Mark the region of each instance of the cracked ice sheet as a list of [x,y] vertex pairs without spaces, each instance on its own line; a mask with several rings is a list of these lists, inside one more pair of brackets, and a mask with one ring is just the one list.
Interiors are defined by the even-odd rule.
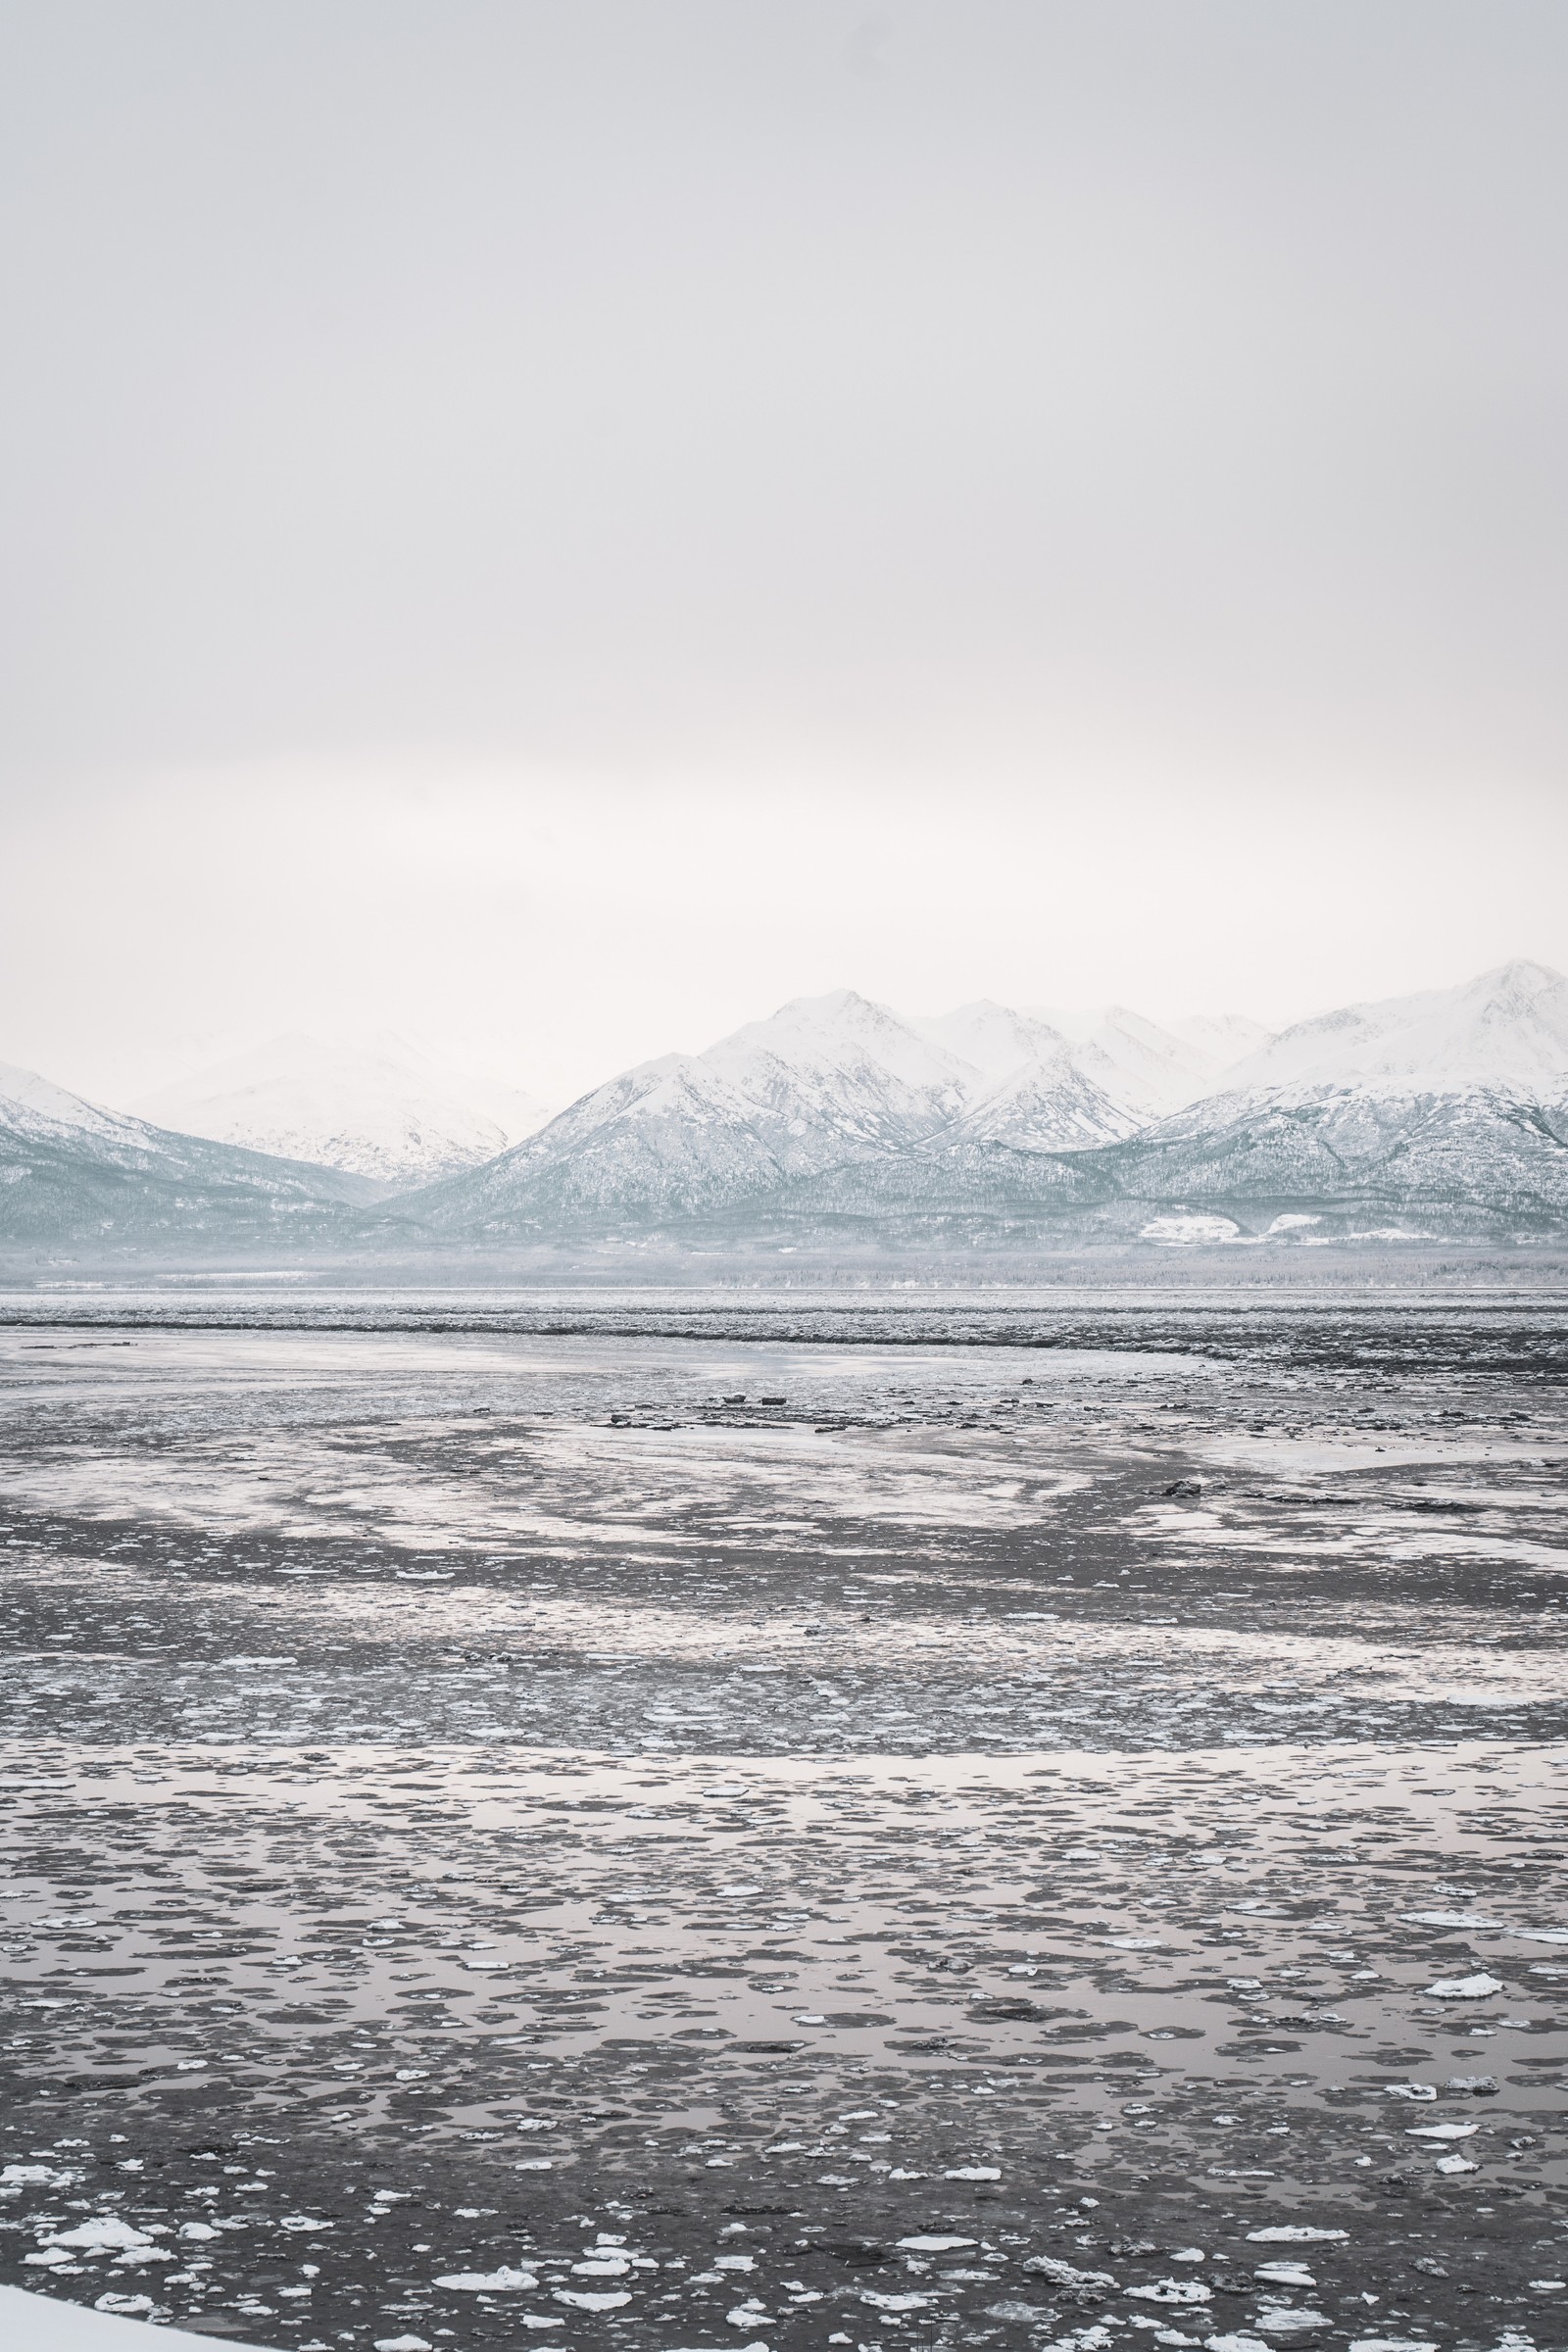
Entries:
[[[1349,1321],[1330,1379],[1280,1324],[1215,1368],[1058,1348],[1047,1356],[566,1345],[158,1336],[164,1355],[5,1357],[8,1460],[23,1478],[91,1474],[101,1516],[5,1495],[10,1720],[40,1732],[7,1755],[18,2005],[5,2122],[47,2174],[80,2164],[74,2188],[17,2182],[14,2252],[71,2222],[65,2198],[171,2230],[218,2207],[181,2265],[50,2264],[51,2292],[126,2294],[265,2342],[516,2341],[517,2298],[442,2300],[439,2278],[536,2267],[535,2318],[562,2317],[573,2343],[713,2344],[757,2296],[772,2348],[884,2325],[861,2292],[928,2300],[895,2315],[908,2341],[955,2327],[1009,2346],[1082,2328],[1036,2254],[1109,2277],[1097,2319],[1129,2326],[1183,2247],[1231,2256],[1242,2293],[1213,2292],[1216,2332],[1247,2333],[1263,2316],[1251,2226],[1344,2228],[1317,2267],[1320,2294],[1439,2320],[1463,2287],[1537,2332],[1561,2177],[1557,1954],[1555,1748],[1563,1729],[1549,1574],[1519,1554],[1409,1557],[1397,1530],[1334,1561],[1314,1554],[1296,1493],[1253,1502],[1266,1543],[1251,1555],[1158,1543],[1143,1520],[1229,1417],[1277,1421],[1290,1458],[1367,1410],[1420,1438],[1425,1480],[1484,1432],[1522,1537],[1539,1542],[1543,1462],[1562,1461],[1562,1404],[1550,1387],[1476,1365],[1494,1342],[1455,1322],[1450,1355],[1379,1317]],[[190,1463],[246,1491],[248,1447],[265,1471],[237,1535],[157,1505]],[[492,1544],[484,1526],[537,1457],[560,1537]],[[646,2259],[614,2310],[561,2305],[605,2234]],[[1405,2125],[1475,2117],[1475,2173],[1446,2176]],[[888,1520],[873,1505],[933,1458],[948,1483],[940,1517]],[[1376,1531],[1395,1486],[1358,1437],[1352,1511]],[[899,2237],[947,2232],[973,2249],[918,2274]],[[374,1517],[383,1493],[426,1535],[386,1544]],[[1484,1975],[1504,1988],[1476,2007],[1424,1989]],[[1033,1516],[997,1490],[1024,1475],[1042,1494]],[[1539,1743],[1465,1736],[1504,1715]],[[282,1528],[291,1493],[311,1498],[312,1534]],[[1436,2098],[1412,2110],[1387,2095],[1413,2078]],[[1446,2092],[1448,2074],[1494,2079],[1495,2093]],[[1512,1926],[1412,1925],[1416,1910]],[[607,1515],[653,1542],[600,1541]]]
[[[175,1460],[33,1465],[18,1477],[18,1498],[98,1519],[120,1517],[128,1509],[152,1517],[306,1539],[350,1521],[386,1543],[430,1546],[569,1541],[578,1544],[691,1544],[705,1535],[773,1527],[794,1512],[800,1538],[846,1517],[894,1526],[1012,1529],[1037,1522],[1060,1496],[1084,1491],[1089,1474],[1048,1462],[1027,1470],[1012,1454],[938,1446],[897,1432],[822,1437],[793,1426],[756,1435],[719,1428],[669,1434],[538,1428],[499,1444],[475,1432],[460,1476],[434,1465],[415,1474],[399,1454],[448,1434],[441,1424],[404,1423],[352,1433],[360,1442],[353,1455],[295,1431],[248,1442],[208,1439],[188,1444]],[[664,1524],[670,1509],[703,1515],[701,1531],[685,1532]],[[597,1498],[593,1518],[582,1518],[578,1500],[590,1485]],[[511,1491],[524,1479],[532,1493]]]

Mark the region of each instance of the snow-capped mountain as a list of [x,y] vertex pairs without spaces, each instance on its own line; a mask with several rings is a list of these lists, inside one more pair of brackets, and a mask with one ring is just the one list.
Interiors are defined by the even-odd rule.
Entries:
[[893,1012],[849,989],[822,998],[794,1000],[769,1018],[746,1025],[695,1058],[755,1103],[762,1105],[778,1125],[780,1148],[787,1137],[815,1160],[820,1150],[806,1139],[820,1137],[829,1149],[901,1147],[945,1125],[965,1107],[976,1075],[971,1066]]
[[407,1207],[442,1227],[477,1220],[482,1229],[546,1224],[557,1218],[678,1217],[723,1209],[837,1160],[870,1152],[905,1150],[949,1122],[965,1106],[965,1065],[880,1007],[847,990],[825,999],[796,1001],[767,1020],[750,1024],[698,1055],[666,1055],[627,1071],[580,1099],[542,1131],[481,1169],[419,1194]]
[[730,1216],[837,1167],[991,1147],[1024,1152],[1078,1151],[1126,1138],[1157,1107],[1184,1101],[1222,1066],[1212,1054],[1121,1008],[1082,1019],[1077,1040],[1042,1016],[981,1000],[937,1016],[905,1017],[851,991],[796,1001],[697,1054],[668,1056],[631,1070],[584,1097],[540,1133],[485,1167],[405,1201],[404,1212],[444,1229],[473,1225],[489,1234],[588,1224]]
[[1568,1220],[1568,979],[1538,962],[1515,961],[1453,989],[1346,1007],[1290,1027],[1229,1071],[1223,1090],[1145,1129],[1105,1161],[1120,1191],[1143,1201],[1217,1209],[1250,1231],[1262,1217],[1288,1216],[1294,1229],[1530,1234]]
[[335,1045],[296,1032],[165,1086],[138,1102],[138,1111],[168,1127],[267,1153],[319,1164],[390,1184],[411,1185],[483,1163],[546,1123],[551,1111],[519,1091],[462,1077],[400,1038],[385,1035],[362,1046]]
[[162,1130],[147,1122],[86,1102],[31,1072],[0,1064],[0,1243],[49,1249],[89,1247],[116,1253],[129,1247],[148,1253],[280,1245],[289,1251],[325,1241],[348,1242],[358,1229],[358,1211],[375,1188],[337,1173]]
[[850,990],[789,1004],[768,1019],[748,1025],[697,1055],[669,1055],[627,1072],[578,1101],[543,1131],[473,1175],[454,1179],[407,1203],[408,1212],[446,1225],[476,1219],[487,1232],[567,1218],[661,1219],[723,1212],[841,1163],[907,1153],[973,1131],[1032,1148],[1081,1145],[1127,1133],[1127,1117],[1080,1070],[1065,1039],[1004,1008],[978,1004],[937,1021],[908,1021]]
[[1568,978],[1540,963],[1520,959],[1498,967],[1459,987],[1345,1007],[1294,1025],[1237,1063],[1227,1076],[1227,1090],[1334,1086],[1386,1082],[1413,1084],[1420,1089],[1500,1085],[1552,1094],[1568,1084]]

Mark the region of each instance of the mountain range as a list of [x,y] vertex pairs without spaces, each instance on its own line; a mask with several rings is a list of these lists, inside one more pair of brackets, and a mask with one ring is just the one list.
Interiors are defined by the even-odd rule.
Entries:
[[147,1101],[158,1120],[101,1109],[27,1073],[0,1068],[0,1240],[32,1251],[406,1253],[588,1250],[654,1241],[671,1248],[1031,1251],[1107,1244],[1308,1244],[1340,1240],[1524,1241],[1568,1235],[1568,979],[1520,960],[1453,989],[1341,1008],[1273,1034],[1238,1015],[1201,1016],[1167,1028],[1118,1006],[1088,1015],[976,1003],[935,1017],[905,1016],[850,991],[797,1001],[696,1054],[667,1054],[620,1073],[549,1119],[523,1097],[481,1104],[439,1064],[389,1039],[355,1054],[293,1038]]

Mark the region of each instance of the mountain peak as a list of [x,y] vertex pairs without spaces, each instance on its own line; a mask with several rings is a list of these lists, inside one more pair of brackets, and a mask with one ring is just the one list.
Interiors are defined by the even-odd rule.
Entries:
[[1568,977],[1555,968],[1534,958],[1520,957],[1511,959],[1480,976],[1482,982],[1506,983],[1511,986],[1525,986],[1538,993],[1543,988],[1564,985]]
[[823,996],[791,1000],[766,1019],[745,1025],[707,1050],[699,1059],[744,1086],[757,1076],[760,1056],[773,1064],[786,1063],[797,1073],[809,1072],[818,1084],[831,1073],[865,1084],[873,1070],[905,1090],[920,1094],[961,1086],[966,1071],[960,1061],[892,1010],[849,988]]
[[1534,1005],[1543,998],[1568,991],[1568,978],[1553,968],[1534,959],[1512,959],[1479,976],[1468,988],[1476,996],[1509,1014]]

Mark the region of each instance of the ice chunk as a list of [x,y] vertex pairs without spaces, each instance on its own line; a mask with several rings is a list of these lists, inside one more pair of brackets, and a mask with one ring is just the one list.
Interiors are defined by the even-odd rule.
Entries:
[[116,2216],[98,2216],[81,2223],[70,2230],[53,2234],[45,2243],[48,2247],[75,2249],[92,2254],[133,2252],[140,2253],[153,2250],[153,2238]]
[[1115,2288],[1119,2281],[1111,2275],[1096,2271],[1081,2270],[1056,2257],[1039,2255],[1028,2258],[1022,2266],[1027,2273],[1044,2278],[1055,2284],[1066,2287],[1105,2286]]
[[464,2273],[443,2275],[436,2278],[435,2284],[443,2289],[467,2292],[504,2292],[531,2290],[538,2285],[537,2277],[527,2272],[503,2266],[489,2274]]
[[1301,2225],[1275,2225],[1248,2232],[1248,2242],[1263,2243],[1348,2242],[1348,2233],[1343,2230],[1327,2229]]

